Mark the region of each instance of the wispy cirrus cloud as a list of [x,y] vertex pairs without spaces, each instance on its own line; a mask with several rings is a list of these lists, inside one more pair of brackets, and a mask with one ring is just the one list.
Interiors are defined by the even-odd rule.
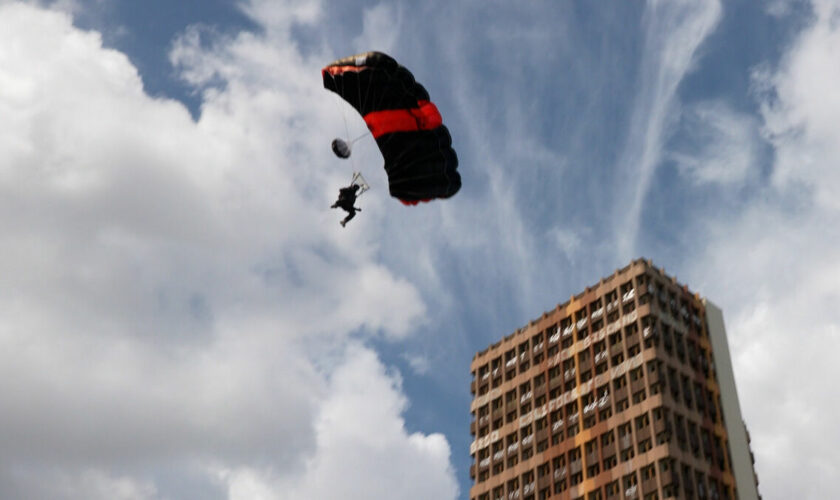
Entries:
[[690,140],[686,144],[671,146],[663,156],[674,161],[679,170],[697,184],[712,184],[731,187],[736,187],[750,180],[751,177],[758,175],[758,170],[761,139],[758,120],[749,114],[736,112],[723,102],[713,101],[697,103],[681,112],[681,127],[689,131]]
[[702,43],[715,28],[721,17],[721,4],[716,1],[688,2],[664,2],[652,1],[647,4],[644,16],[645,36],[634,107],[624,149],[618,161],[619,192],[623,200],[616,214],[614,230],[619,236],[617,252],[624,261],[633,257],[644,203],[658,166],[663,158],[663,146],[677,117],[677,90],[684,77],[692,69]]

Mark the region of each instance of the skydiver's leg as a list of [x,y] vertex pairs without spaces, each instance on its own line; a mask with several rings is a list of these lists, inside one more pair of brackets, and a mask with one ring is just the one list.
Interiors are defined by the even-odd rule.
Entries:
[[345,226],[347,222],[354,218],[355,216],[355,211],[350,211],[343,221],[341,223],[342,226]]

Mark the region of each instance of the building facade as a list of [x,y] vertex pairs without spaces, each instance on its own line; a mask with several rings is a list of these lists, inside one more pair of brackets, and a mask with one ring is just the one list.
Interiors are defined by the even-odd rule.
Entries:
[[540,500],[549,499],[589,500],[640,499],[754,500],[759,498],[746,429],[741,417],[721,311],[710,302],[693,293],[647,261],[637,260],[474,356],[471,366],[473,400],[471,404],[471,500]]

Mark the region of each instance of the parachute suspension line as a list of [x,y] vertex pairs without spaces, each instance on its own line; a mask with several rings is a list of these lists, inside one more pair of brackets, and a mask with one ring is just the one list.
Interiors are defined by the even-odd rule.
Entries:
[[371,133],[372,132],[368,131],[359,136],[354,139],[348,141],[348,144],[351,145],[358,141],[359,140],[371,134]]
[[345,137],[349,139],[349,129],[344,108],[343,109],[341,102],[341,98],[337,94],[333,94],[335,97],[334,103],[335,103],[337,109],[342,116],[345,132]]
[[[350,135],[349,128],[347,120],[346,113],[341,97],[337,94],[333,93],[334,97],[334,102],[340,113],[342,117],[343,122],[345,131],[345,137],[349,140]],[[356,171],[355,158],[350,154],[349,158],[351,162],[351,166],[354,172]],[[364,134],[358,138],[347,142],[347,146],[352,146],[357,140],[363,137],[369,133],[369,131]],[[335,81],[335,77],[333,75],[333,81]]]

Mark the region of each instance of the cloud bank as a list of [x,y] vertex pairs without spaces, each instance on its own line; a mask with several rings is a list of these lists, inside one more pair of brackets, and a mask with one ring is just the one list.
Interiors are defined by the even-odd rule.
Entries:
[[[707,222],[697,235],[705,241],[697,262],[686,267],[691,280],[713,300],[725,306],[740,399],[751,434],[761,484],[760,490],[765,498],[831,498],[835,491],[830,479],[840,472],[840,454],[834,445],[840,438],[834,419],[840,410],[832,393],[838,370],[833,349],[840,339],[840,317],[836,305],[840,295],[840,264],[836,253],[840,240],[840,207],[835,198],[840,186],[840,174],[836,167],[840,152],[840,102],[837,91],[840,79],[836,56],[840,48],[839,9],[835,2],[813,1],[811,18],[777,64],[756,69],[754,83],[760,109],[760,131],[774,153],[769,174],[754,194],[747,196],[739,213]],[[706,165],[715,165],[713,154]],[[807,481],[790,480],[807,477]]]
[[298,53],[290,39],[290,27],[318,19],[319,5],[253,3],[248,7],[265,23],[266,33],[219,37],[193,29],[178,41],[171,56],[185,79],[203,91],[202,113],[196,122],[179,102],[146,96],[139,74],[123,54],[103,47],[99,34],[74,28],[70,15],[16,2],[0,4],[0,224],[4,229],[0,238],[0,395],[0,495],[4,498],[156,499],[161,498],[292,498],[324,498],[320,474],[335,478],[331,485],[366,498],[386,497],[360,471],[400,478],[407,498],[453,498],[458,495],[446,440],[439,434],[406,433],[402,414],[406,406],[397,375],[385,369],[371,350],[351,338],[405,338],[421,320],[426,306],[413,285],[376,261],[376,225],[357,223],[352,241],[324,209],[345,176],[328,168],[322,141],[327,106],[318,82],[322,53],[310,60]]

